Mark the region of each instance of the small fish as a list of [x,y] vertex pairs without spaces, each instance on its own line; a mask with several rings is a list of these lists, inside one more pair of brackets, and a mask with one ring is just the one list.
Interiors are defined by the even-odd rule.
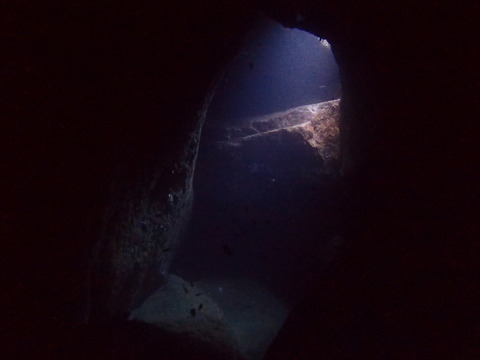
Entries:
[[187,288],[183,285],[182,286],[186,294],[187,293],[188,295],[189,292]]
[[189,283],[191,286],[192,287],[194,287],[194,284],[191,280]]
[[199,292],[201,293],[196,293],[195,296],[199,296],[203,294],[204,293]]
[[197,309],[194,308],[190,309],[190,312],[193,317],[197,316],[196,315],[196,310]]
[[167,252],[171,251],[171,248],[169,247],[162,249],[162,252]]
[[199,310],[201,310],[203,308],[203,304],[201,304],[203,303],[199,304],[198,309]]

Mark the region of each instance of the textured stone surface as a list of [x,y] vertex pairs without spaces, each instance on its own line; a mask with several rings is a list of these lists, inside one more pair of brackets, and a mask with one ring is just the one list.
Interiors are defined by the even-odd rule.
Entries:
[[244,142],[260,137],[275,137],[280,132],[285,131],[291,134],[300,134],[307,143],[318,152],[318,154],[323,160],[325,169],[328,171],[338,170],[340,158],[339,136],[340,100],[333,100],[326,102],[302,106],[273,114],[269,114],[259,117],[246,120],[239,125],[227,128],[226,137],[230,140],[224,143],[233,146],[239,146]]
[[131,319],[143,321],[157,326],[165,331],[187,335],[199,340],[204,341],[217,348],[231,358],[235,358],[235,344],[222,311],[205,290],[174,275],[168,275],[166,284],[149,297],[138,308],[133,310],[131,314]]
[[166,284],[149,297],[137,308],[131,312],[130,318],[152,324],[167,332],[182,334],[207,343],[230,359],[239,358],[250,360],[260,360],[283,324],[288,312],[287,308],[266,289],[251,281],[230,279],[231,280],[204,280],[193,282],[186,281],[175,275],[168,275]]
[[162,282],[188,221],[193,201],[192,181],[198,149],[199,139],[208,104],[208,100],[203,111],[199,113],[196,128],[190,133],[182,154],[177,158],[173,157],[170,161],[163,160],[152,164],[151,169],[143,169],[135,184],[125,186],[122,179],[113,181],[111,199],[106,209],[101,237],[95,248],[91,275],[92,291],[92,313],[98,317],[118,315],[130,308],[137,298],[147,296],[145,287],[159,286]]

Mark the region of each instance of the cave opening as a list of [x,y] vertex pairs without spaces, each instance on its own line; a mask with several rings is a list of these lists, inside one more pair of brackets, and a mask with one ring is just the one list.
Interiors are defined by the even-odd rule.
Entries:
[[246,36],[242,47],[223,75],[208,111],[202,135],[193,184],[195,197],[190,223],[170,268],[169,281],[188,297],[193,299],[189,314],[196,319],[208,310],[211,317],[218,311],[224,315],[242,354],[247,358],[259,360],[287,316],[288,310],[308,287],[311,275],[327,263],[338,245],[330,210],[335,201],[334,188],[339,172],[339,131],[338,127],[340,86],[338,68],[328,42],[301,30],[285,28],[273,20],[261,17]]
[[195,202],[189,229],[172,265],[172,272],[178,272],[189,278],[227,276],[252,278],[267,284],[289,298],[300,273],[306,271],[297,267],[312,250],[308,245],[318,233],[311,226],[314,217],[304,213],[318,206],[316,202],[329,203],[329,194],[324,191],[338,173],[339,158],[338,143],[338,112],[340,92],[338,69],[328,42],[304,31],[286,28],[273,20],[262,18],[251,28],[238,54],[226,70],[208,111],[202,135],[194,180]]

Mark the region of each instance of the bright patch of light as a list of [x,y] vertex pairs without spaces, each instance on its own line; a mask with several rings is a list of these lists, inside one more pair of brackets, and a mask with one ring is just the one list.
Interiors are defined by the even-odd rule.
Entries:
[[320,39],[320,45],[325,48],[330,49],[331,47],[329,43],[326,39]]
[[[218,88],[212,103],[208,110],[209,124],[216,119],[224,126],[226,119],[233,122],[237,120],[283,111],[300,106],[332,100],[340,97],[340,89],[338,75],[338,68],[328,42],[310,33],[297,29],[286,28],[270,19],[261,18],[254,26],[244,40],[243,46],[227,71],[224,79]],[[297,21],[303,21],[302,15],[298,14]]]

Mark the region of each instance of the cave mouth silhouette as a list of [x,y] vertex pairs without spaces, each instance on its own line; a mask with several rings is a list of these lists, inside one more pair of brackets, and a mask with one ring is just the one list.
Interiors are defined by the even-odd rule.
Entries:
[[[337,110],[341,91],[338,68],[327,40],[297,29],[289,29],[270,19],[262,17],[254,25],[245,38],[240,51],[226,70],[209,107],[202,135],[194,179],[195,199],[189,228],[172,264],[171,272],[190,280],[213,279],[220,283],[239,278],[255,281],[265,286],[288,303],[295,301],[311,268],[324,261],[333,246],[330,240],[333,236],[329,209],[335,201],[332,186],[336,180],[338,171],[325,171],[325,161],[301,134],[282,129],[286,123],[275,119],[299,117],[309,114],[314,104],[337,100]],[[265,128],[253,133],[251,119],[259,119]],[[243,139],[240,143],[233,140]]]

